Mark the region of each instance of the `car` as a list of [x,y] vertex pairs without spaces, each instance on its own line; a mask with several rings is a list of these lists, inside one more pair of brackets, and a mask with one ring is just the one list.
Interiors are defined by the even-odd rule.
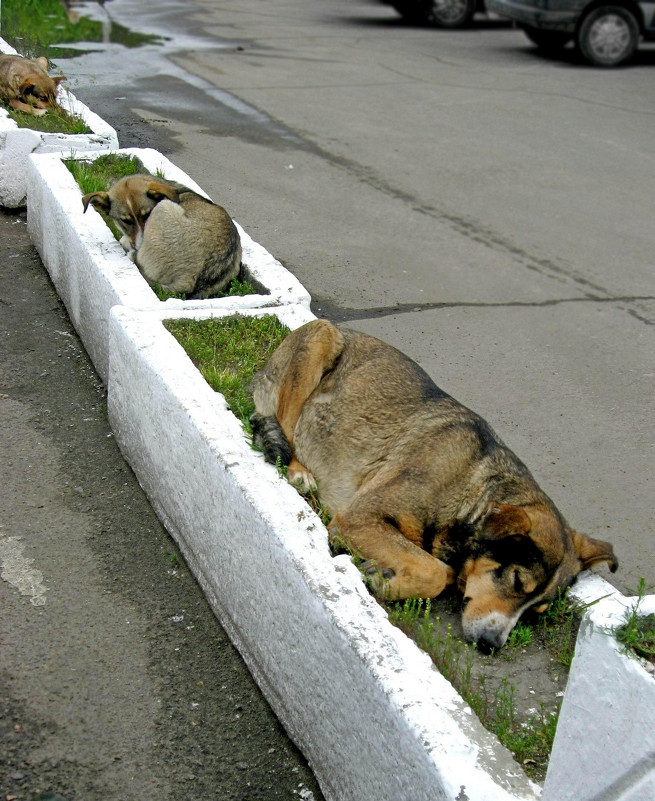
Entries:
[[474,14],[478,12],[485,12],[484,0],[383,0],[387,5],[391,5],[407,22],[414,24],[429,25],[445,28],[461,28],[469,24]]
[[633,57],[641,38],[655,40],[655,4],[639,0],[486,0],[488,10],[514,21],[526,34],[530,40],[545,52],[557,52],[573,41],[581,54],[588,62],[601,67],[614,67],[627,62]]

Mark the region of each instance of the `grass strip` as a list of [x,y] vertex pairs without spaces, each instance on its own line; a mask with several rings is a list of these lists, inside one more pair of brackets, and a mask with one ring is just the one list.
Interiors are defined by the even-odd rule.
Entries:
[[177,339],[211,387],[222,394],[233,412],[250,432],[249,418],[254,410],[254,405],[248,386],[255,372],[264,367],[272,354],[289,332],[288,328],[280,323],[273,314],[260,317],[249,317],[236,315],[227,318],[200,320],[166,320],[163,325]]
[[36,131],[69,134],[78,134],[91,133],[91,130],[79,116],[70,114],[60,107],[55,107],[42,116],[37,116],[12,109],[8,104],[2,103],[3,108],[7,110],[9,118],[15,121],[19,128],[28,128]]

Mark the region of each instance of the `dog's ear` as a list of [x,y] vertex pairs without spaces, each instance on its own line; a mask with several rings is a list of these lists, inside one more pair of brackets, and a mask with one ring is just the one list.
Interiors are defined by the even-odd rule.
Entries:
[[531,521],[527,513],[521,507],[504,504],[493,504],[490,508],[482,526],[482,537],[486,539],[501,539],[511,536],[521,537],[528,534],[531,528]]
[[596,564],[604,562],[607,564],[611,572],[616,572],[619,564],[618,560],[613,551],[613,547],[610,543],[592,538],[576,531],[572,531],[572,536],[575,550],[583,569],[587,569]]
[[175,203],[179,203],[179,190],[160,181],[154,181],[150,182],[146,191],[146,195],[157,202],[166,199],[170,200]]
[[103,191],[100,191],[87,194],[83,196],[82,200],[84,208],[84,213],[87,210],[89,203],[99,210],[108,213],[110,209],[111,204],[108,193]]
[[48,61],[46,57],[45,56],[41,56],[34,59],[34,62],[46,72],[48,72]]

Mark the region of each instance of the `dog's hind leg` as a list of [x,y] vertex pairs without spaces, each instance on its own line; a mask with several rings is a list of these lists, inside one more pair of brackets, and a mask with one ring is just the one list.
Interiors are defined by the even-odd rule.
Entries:
[[[253,381],[252,386],[257,415],[260,420],[274,416],[279,424],[280,432],[292,450],[294,431],[305,402],[316,388],[325,374],[333,368],[344,347],[343,334],[331,323],[324,320],[315,320],[292,332],[279,346],[264,369]],[[316,484],[310,472],[291,455],[288,465],[288,479],[292,484],[299,480],[308,488]],[[274,440],[279,444],[281,437],[276,433]],[[267,427],[272,431],[271,425],[267,422]]]

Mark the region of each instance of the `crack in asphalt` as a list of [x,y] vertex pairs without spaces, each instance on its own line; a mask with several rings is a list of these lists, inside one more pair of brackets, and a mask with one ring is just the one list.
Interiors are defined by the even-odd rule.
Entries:
[[[550,299],[543,301],[472,302],[466,302],[402,303],[384,307],[371,307],[363,309],[336,306],[318,297],[314,297],[313,306],[324,315],[328,315],[333,322],[345,322],[442,309],[475,308],[505,309],[510,308],[544,308],[571,303],[593,303],[612,304],[631,303],[643,301],[655,301],[655,296],[633,296],[599,297],[588,296],[585,297]],[[655,321],[647,318],[640,317],[641,321],[648,325],[654,325]]]

